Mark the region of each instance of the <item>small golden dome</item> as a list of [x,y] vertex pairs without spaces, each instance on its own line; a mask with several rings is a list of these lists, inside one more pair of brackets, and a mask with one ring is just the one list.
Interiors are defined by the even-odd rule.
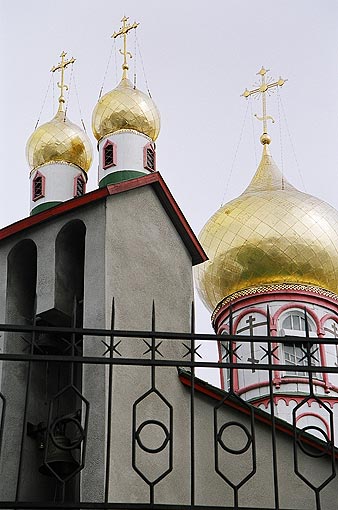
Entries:
[[29,139],[26,146],[26,154],[29,165],[32,170],[47,163],[60,162],[68,163],[76,165],[86,172],[89,170],[92,160],[92,145],[86,133],[78,126],[74,124],[66,118],[65,112],[59,110],[52,120],[38,127],[33,133]]
[[263,156],[256,173],[247,189],[237,198],[220,208],[205,225],[200,234],[199,239],[210,260],[196,268],[197,284],[199,293],[206,306],[212,311],[222,299],[237,291],[264,284],[297,283],[314,285],[338,294],[338,212],[331,206],[319,199],[297,190],[285,180],[268,151],[268,144],[263,146]]
[[154,141],[157,139],[160,129],[160,114],[155,104],[151,98],[139,90],[133,87],[132,83],[127,78],[123,78],[117,87],[103,96],[98,102],[94,110],[92,120],[92,127],[94,135],[98,141],[105,136],[122,129],[129,129],[137,131],[146,135]]

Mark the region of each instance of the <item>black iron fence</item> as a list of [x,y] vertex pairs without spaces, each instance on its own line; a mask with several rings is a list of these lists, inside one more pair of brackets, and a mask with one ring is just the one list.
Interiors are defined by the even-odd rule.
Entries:
[[[229,335],[195,334],[193,308],[190,333],[157,331],[154,307],[149,331],[134,331],[115,329],[113,305],[111,329],[79,328],[75,310],[71,327],[52,327],[35,317],[30,325],[1,324],[2,334],[0,404],[0,508],[152,509],[159,510],[198,509],[279,510],[302,509],[336,509],[337,484],[336,471],[337,451],[334,445],[335,390],[325,394],[321,382],[324,374],[338,375],[338,365],[326,366],[318,362],[317,350],[320,345],[337,345],[337,338],[310,338],[307,327],[301,345],[298,338],[263,336],[247,337],[233,335],[229,318]],[[305,375],[299,390],[292,392],[293,408],[288,421],[276,417],[276,372],[292,377],[292,373]],[[243,400],[234,381],[235,371],[266,374],[266,384],[260,395],[265,401],[267,412]],[[277,355],[276,344],[290,345],[297,342],[304,355],[299,364],[286,363]],[[199,375],[202,368],[216,371],[225,370],[226,392],[202,380]],[[301,410],[314,408],[322,409],[322,427],[313,422],[301,428],[297,426],[298,416],[311,415]],[[202,342],[217,342],[222,346],[220,360],[203,359],[200,346]],[[254,363],[241,358],[239,346],[251,341],[262,354]],[[99,366],[104,384],[101,404],[89,398],[96,393],[86,379],[89,373],[92,387]],[[141,377],[149,373],[149,383],[135,384],[137,369]],[[99,466],[91,461],[98,449],[103,452]],[[93,422],[101,424],[101,436],[97,439]],[[126,390],[123,406],[115,393]],[[104,411],[101,421],[97,409]],[[182,466],[182,448],[185,452]],[[123,445],[126,437],[130,444]]]

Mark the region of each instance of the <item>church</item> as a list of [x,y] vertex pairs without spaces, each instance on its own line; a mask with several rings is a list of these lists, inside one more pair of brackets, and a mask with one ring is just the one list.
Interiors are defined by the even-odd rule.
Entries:
[[[92,163],[92,145],[88,135],[68,118],[65,106],[66,72],[75,60],[62,51],[60,62],[51,69],[59,76],[58,110],[52,119],[36,128],[27,142],[26,152],[30,175],[30,216],[0,230],[1,343],[0,394],[0,508],[90,508],[175,510],[179,508],[335,510],[337,489],[335,436],[337,432],[338,380],[338,212],[323,201],[297,190],[277,167],[270,152],[271,137],[268,133],[267,95],[270,89],[284,86],[286,79],[270,80],[264,67],[259,70],[260,87],[243,92],[244,99],[256,93],[262,100],[262,156],[256,172],[245,191],[211,216],[197,239],[159,171],[155,144],[160,130],[160,114],[152,97],[141,91],[128,78],[128,34],[139,25],[123,18],[121,27],[112,37],[122,39],[122,76],[118,86],[101,97],[93,109],[92,126],[99,156],[97,190],[86,193],[87,175]],[[215,334],[206,339],[218,343],[219,360],[200,361],[199,342],[204,337],[195,333],[193,271],[200,296],[210,312]],[[221,388],[217,388],[196,377],[195,368],[208,366],[220,371]]]

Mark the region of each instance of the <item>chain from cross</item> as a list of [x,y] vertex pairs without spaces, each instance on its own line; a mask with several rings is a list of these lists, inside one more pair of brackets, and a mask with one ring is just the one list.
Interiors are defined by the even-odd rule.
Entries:
[[259,120],[263,122],[263,133],[267,135],[267,121],[270,120],[274,123],[274,118],[266,113],[266,94],[270,89],[283,86],[287,79],[283,79],[280,77],[278,81],[272,82],[267,81],[266,75],[269,69],[265,69],[263,66],[257,74],[261,76],[261,82],[260,86],[252,90],[245,89],[244,93],[240,96],[247,98],[252,95],[261,95],[262,99],[262,117],[259,117],[256,113],[255,117]]
[[123,79],[127,79],[127,72],[129,68],[127,61],[127,57],[128,55],[131,59],[133,57],[132,56],[131,52],[127,51],[127,36],[130,30],[135,29],[136,29],[139,24],[139,23],[134,22],[133,24],[127,24],[129,17],[124,16],[121,21],[124,24],[118,32],[114,32],[112,36],[111,37],[115,39],[119,36],[123,36],[123,50],[119,50],[122,55],[123,55],[124,59],[122,67],[123,71]]
[[77,60],[72,57],[72,58],[68,60],[65,60],[67,53],[63,51],[60,56],[61,57],[61,61],[58,65],[54,66],[51,68],[51,72],[60,71],[61,73],[61,81],[57,83],[57,85],[60,89],[59,106],[58,112],[63,112],[63,106],[65,102],[64,91],[68,91],[68,87],[64,82],[64,73],[67,66],[74,63]]

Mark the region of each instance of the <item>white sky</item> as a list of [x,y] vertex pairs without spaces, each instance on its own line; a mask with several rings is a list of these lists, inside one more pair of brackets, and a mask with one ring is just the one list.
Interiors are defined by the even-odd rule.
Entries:
[[[137,34],[149,87],[161,113],[162,129],[157,144],[158,168],[196,234],[224,200],[228,201],[242,192],[254,173],[261,151],[259,140],[262,125],[250,115],[261,112],[260,102],[255,100],[250,104],[240,96],[246,87],[252,88],[257,79],[256,73],[262,65],[271,69],[271,78],[278,79],[279,75],[289,80],[280,92],[285,116],[274,93],[268,101],[268,111],[277,121],[268,127],[272,138],[271,151],[275,160],[290,181],[302,190],[315,195],[337,207],[338,137],[338,2],[331,0],[256,0],[216,0],[209,2],[198,0],[172,1],[146,0],[57,1],[33,0],[26,2],[0,1],[0,22],[1,94],[0,155],[2,178],[0,189],[0,228],[26,216],[29,208],[29,171],[25,156],[25,146],[39,115],[50,78],[50,68],[59,62],[59,54],[64,50],[77,59],[74,71],[83,117],[94,146],[95,159],[90,174],[88,191],[97,187],[97,170],[96,145],[91,130],[91,115],[101,89],[113,43],[110,35],[121,26],[121,18],[125,14],[140,23]],[[116,86],[115,57],[113,53],[105,82],[104,93]],[[209,331],[209,314],[199,303],[197,317],[197,330]],[[74,86],[67,116],[74,122],[81,123]],[[40,123],[48,121],[53,115],[52,93],[48,95]],[[137,53],[136,62],[139,88],[145,90],[141,61]],[[131,34],[129,45],[134,54],[135,37]],[[121,59],[117,54],[119,79]],[[132,77],[135,58],[130,64]],[[247,118],[242,132],[243,121],[247,110]]]

